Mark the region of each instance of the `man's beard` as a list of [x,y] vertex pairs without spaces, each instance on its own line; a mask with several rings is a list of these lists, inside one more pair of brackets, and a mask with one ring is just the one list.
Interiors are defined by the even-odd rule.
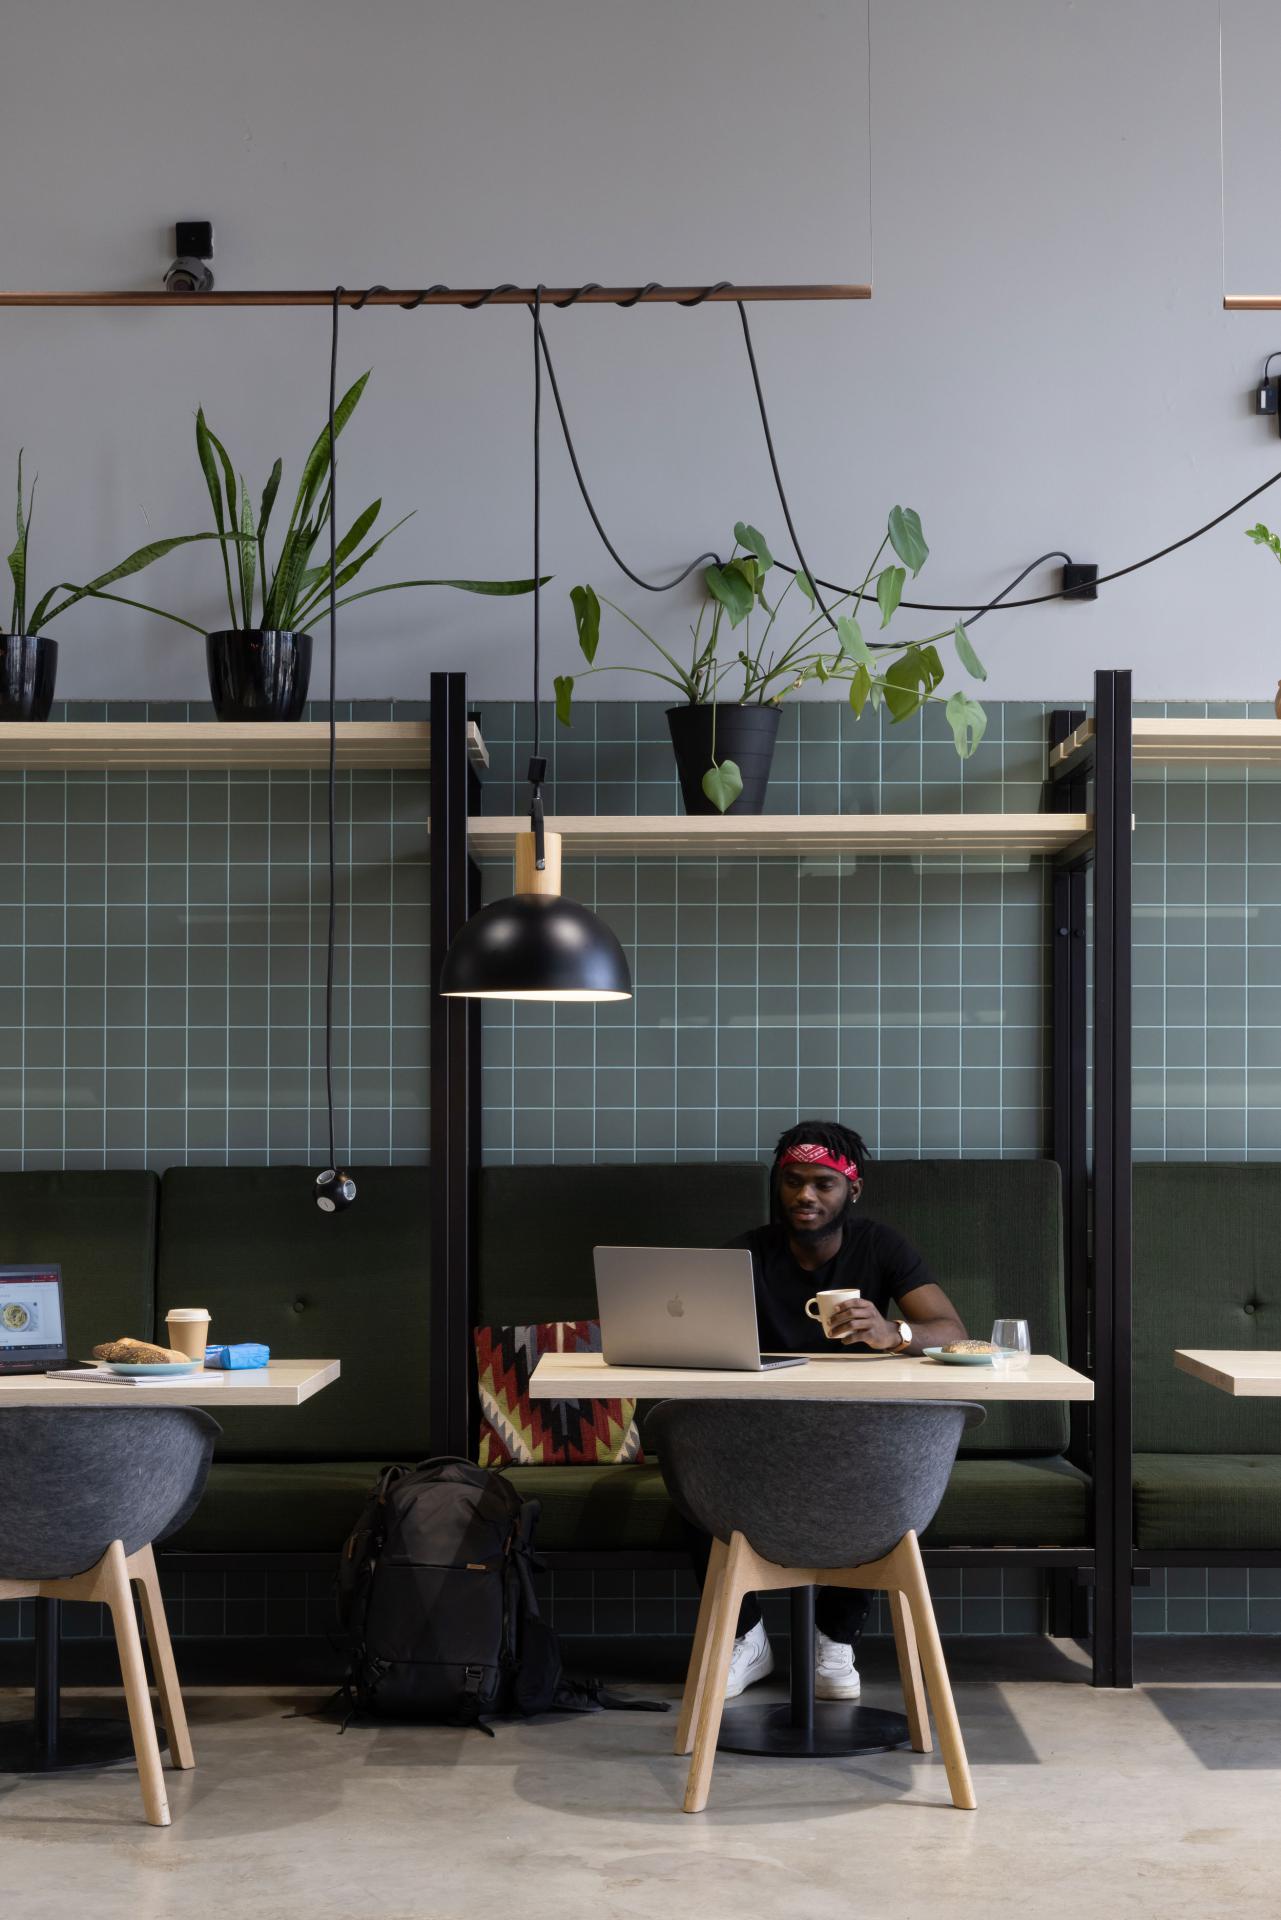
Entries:
[[814,1246],[819,1244],[841,1230],[847,1209],[843,1209],[824,1223],[812,1226],[801,1226],[788,1219],[788,1231],[791,1238],[798,1244],[804,1246]]

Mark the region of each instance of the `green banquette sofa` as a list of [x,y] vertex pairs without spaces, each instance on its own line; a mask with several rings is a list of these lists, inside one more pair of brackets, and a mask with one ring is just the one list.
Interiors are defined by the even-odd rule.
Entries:
[[1159,1565],[1167,1553],[1192,1564],[1248,1562],[1250,1555],[1281,1552],[1281,1402],[1233,1398],[1175,1369],[1175,1348],[1281,1349],[1281,1164],[1215,1164],[1166,1162],[1134,1166],[1134,1535],[1138,1564]]
[[[279,1357],[340,1356],[342,1380],[297,1410],[228,1410],[205,1498],[170,1546],[188,1553],[328,1553],[342,1545],[365,1491],[383,1464],[429,1453],[429,1195],[426,1169],[358,1169],[360,1201],[349,1213],[327,1219],[312,1206],[306,1168],[173,1168],[160,1179],[143,1171],[0,1174],[0,1259],[58,1259],[64,1268],[73,1351],[118,1334],[160,1332],[168,1305],[207,1305],[215,1339],[263,1339]],[[768,1216],[767,1172],[761,1165],[703,1164],[486,1168],[479,1179],[477,1319],[491,1325],[593,1315],[592,1247],[601,1241],[713,1246]],[[1027,1316],[1037,1348],[1065,1357],[1058,1172],[1051,1162],[876,1162],[869,1168],[864,1207],[919,1245],[971,1328],[983,1334],[997,1312]],[[1089,1479],[1067,1459],[1067,1408],[1040,1404],[996,1408],[967,1444],[926,1544],[947,1547],[1085,1547],[1090,1539]],[[638,1466],[510,1469],[515,1485],[542,1501],[541,1548],[592,1558],[684,1547],[684,1533],[653,1462]]]

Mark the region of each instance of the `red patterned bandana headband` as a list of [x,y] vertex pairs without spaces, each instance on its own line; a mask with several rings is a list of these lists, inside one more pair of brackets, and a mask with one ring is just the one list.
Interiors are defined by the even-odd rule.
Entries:
[[802,1143],[788,1148],[779,1159],[778,1166],[799,1165],[828,1168],[851,1180],[859,1179],[859,1170],[856,1162],[818,1144]]

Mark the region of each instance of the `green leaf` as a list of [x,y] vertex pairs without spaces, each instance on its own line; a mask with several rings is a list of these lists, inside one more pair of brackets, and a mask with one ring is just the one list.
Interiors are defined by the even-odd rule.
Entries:
[[571,598],[579,647],[589,665],[594,663],[599,641],[600,615],[600,602],[595,590],[589,585],[571,588]]
[[[198,407],[196,419],[196,435],[198,456],[213,507],[216,528],[219,536],[227,531],[222,492],[212,440],[202,408]],[[236,627],[236,613],[233,595],[229,555],[225,546],[220,549],[224,570],[225,586],[232,628]]]
[[987,679],[986,670],[975,651],[964,624],[958,621],[955,627],[953,636],[957,654],[962,665],[971,676],[981,681]]
[[[237,542],[242,538],[239,533],[221,535],[211,532],[202,532],[193,535],[170,537],[138,549],[115,567],[82,586],[63,585],[71,597],[44,615],[44,619],[51,619],[86,596],[111,597],[102,593],[102,589],[143,570],[170,552],[185,545],[205,541]],[[47,595],[41,604],[42,610],[52,595]],[[145,610],[161,612],[158,608]],[[161,615],[172,619],[177,616]]]
[[[366,508],[352,524],[348,531],[337,544],[334,558],[338,568],[356,550],[377,519],[383,501],[379,499]],[[405,515],[397,525],[402,525],[410,515]],[[328,573],[328,562],[323,570]],[[393,528],[383,538],[388,538]]]
[[[330,567],[328,559],[323,565],[304,573],[298,581],[291,605],[282,606],[282,611],[287,613],[289,627],[295,627],[304,620],[327,591]],[[350,583],[386,542],[413,514],[407,514],[395,523],[380,537],[336,572],[334,584],[337,590]],[[366,532],[372,523],[367,509],[335,548],[335,560],[339,562],[352,551],[357,529],[362,526]],[[382,503],[377,502],[373,508],[374,515]],[[317,583],[310,590],[307,582]],[[314,531],[317,536],[320,530],[317,526]]]
[[884,691],[886,703],[895,722],[905,719],[918,710],[927,696],[943,679],[942,663],[934,647],[912,645],[887,671],[884,677]]
[[[26,578],[27,550],[31,511],[28,507],[24,514],[23,483],[23,449],[19,450],[18,460],[17,503],[16,523],[17,533],[16,544],[8,556],[8,564],[14,585],[14,591],[10,631],[21,634],[25,629]],[[31,501],[33,507],[36,482],[32,482]]]
[[866,667],[861,664],[851,678],[849,700],[856,717],[860,717],[871,691],[871,678]]
[[264,541],[282,476],[282,461],[278,458],[274,464],[262,494],[257,532],[260,545]]
[[558,722],[565,727],[570,727],[572,723],[572,704],[574,681],[573,676],[556,676],[554,680],[556,715]]
[[822,684],[826,684],[831,677],[831,673],[823,656],[819,654],[815,659],[813,669],[815,675]]
[[987,723],[987,716],[982,706],[959,688],[947,701],[945,711],[953,732],[957,753],[963,759],[971,757],[984,735]]
[[875,668],[874,656],[863,638],[858,622],[849,615],[837,615],[836,626],[843,653],[865,667],[870,674]]
[[[329,465],[329,425],[327,420],[305,460],[291,525],[308,514],[322,480],[327,476]],[[351,417],[369,379],[371,370],[367,370],[342,397],[335,408],[334,419],[335,440]]]
[[816,604],[815,593],[813,586],[805,572],[798,569],[794,576],[795,582],[811,607]]
[[247,627],[252,625],[254,605],[254,589],[257,552],[257,535],[248,490],[242,474],[240,480],[240,528],[242,537],[238,550],[243,615]]
[[1266,545],[1281,560],[1281,536],[1273,533],[1264,523],[1260,522],[1247,531],[1247,537],[1257,544]]
[[918,575],[928,556],[929,550],[924,538],[919,515],[912,509],[904,509],[896,505],[891,511],[888,520],[888,536],[896,554],[911,571],[914,577]]
[[709,592],[725,609],[729,616],[731,628],[735,627],[751,613],[755,600],[755,589],[745,576],[740,565],[733,563],[728,567],[710,566],[705,571],[704,578]]
[[742,776],[735,762],[727,759],[709,768],[702,777],[701,787],[704,794],[723,815],[740,795],[743,788]]
[[882,615],[882,630],[888,625],[899,604],[906,581],[906,571],[900,567],[885,568],[878,576],[876,584],[876,596]]
[[[533,580],[487,581],[455,579],[421,579],[399,581],[365,589],[336,602],[339,607],[382,593],[399,591],[414,587],[447,587],[480,595],[504,597],[531,592],[535,584]],[[306,631],[320,615],[316,611],[303,618],[297,630]],[[543,576],[541,584],[546,585],[554,576]]]
[[741,521],[736,523],[733,530],[736,542],[757,558],[762,574],[774,566],[773,557],[763,535],[755,527]]

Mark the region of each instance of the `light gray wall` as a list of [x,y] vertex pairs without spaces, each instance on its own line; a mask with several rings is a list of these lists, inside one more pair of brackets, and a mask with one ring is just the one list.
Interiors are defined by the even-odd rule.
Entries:
[[[126,286],[155,282],[175,214],[214,217],[221,285],[621,278],[862,279],[875,255],[871,304],[758,307],[752,314],[784,467],[813,565],[838,578],[858,568],[893,500],[919,508],[934,554],[920,584],[933,599],[986,595],[1048,546],[1114,566],[1176,537],[1281,466],[1281,438],[1248,413],[1247,392],[1281,319],[1221,312],[1219,28],[1216,0],[873,0],[870,210],[863,0],[386,0],[9,0],[0,77],[5,284]],[[256,486],[276,451],[296,465],[324,414],[327,314],[3,314],[4,471],[22,444],[41,471],[32,569],[82,577],[149,537],[206,523],[190,423],[200,400]],[[343,450],[343,506],[353,511],[381,491],[391,511],[418,510],[387,555],[390,573],[521,573],[529,564],[529,318],[509,312],[353,316],[343,326],[343,372],[376,371]],[[553,313],[548,325],[587,470],[608,523],[634,564],[659,574],[749,517],[786,551],[733,310]],[[976,631],[996,697],[1084,698],[1096,665],[1131,665],[1147,698],[1266,697],[1281,671],[1281,576],[1240,537],[1249,513],[1188,552],[1107,591],[1098,604],[995,615]],[[421,695],[432,665],[467,666],[479,699],[525,691],[529,607],[425,594],[373,601],[346,620],[342,693]],[[1276,121],[1246,84],[1269,37],[1261,0],[1227,0],[1231,272],[1281,281],[1267,182],[1276,178]],[[204,672],[195,636],[103,607],[59,623],[66,695],[198,696]],[[585,577],[678,639],[689,602],[655,604],[624,584],[595,544],[549,420],[544,561],[557,575],[548,618],[549,672],[574,663],[564,590]],[[218,624],[218,568],[207,551],[174,558],[138,584],[182,612]],[[598,679],[595,689],[634,697],[657,683]]]

